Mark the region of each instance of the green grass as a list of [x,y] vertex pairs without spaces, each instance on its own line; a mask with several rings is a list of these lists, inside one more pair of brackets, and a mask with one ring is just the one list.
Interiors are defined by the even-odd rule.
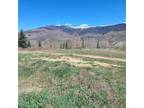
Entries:
[[80,92],[76,94],[76,90],[69,90],[67,94],[57,97],[55,97],[52,104],[54,107],[55,108],[83,108],[81,107],[90,108],[95,108],[96,104],[88,97],[90,96],[84,95],[86,94],[82,91],[78,91]]
[[78,74],[79,72],[79,68],[71,66],[71,65],[63,63],[55,62],[54,64],[58,63],[58,65],[53,66],[49,67],[45,67],[44,70],[44,71],[49,73],[55,78],[61,78],[59,79],[65,78],[71,75],[72,74]]
[[[125,74],[126,68],[125,63],[107,60],[94,59],[86,58],[82,58],[92,64],[95,60],[100,62],[116,64],[122,67],[115,67],[107,68],[99,66],[94,65],[90,68],[80,67],[76,67],[69,64],[65,62],[55,61],[46,61],[39,59],[35,59],[33,58],[48,57],[57,58],[61,55],[53,55],[53,53],[48,51],[43,51],[39,52],[35,52],[19,53],[19,89],[22,90],[22,87],[34,87],[39,90],[39,86],[43,87],[41,92],[29,92],[25,91],[24,93],[19,94],[19,98],[18,105],[19,108],[56,108],[126,108],[125,97],[126,93]],[[96,50],[92,51],[90,48],[89,52],[86,50],[68,50],[54,51],[60,53],[60,52],[64,55],[68,55],[73,57],[72,53],[81,54],[97,55],[108,56],[112,56],[121,58],[125,58],[124,52],[120,50],[110,50],[111,54],[107,54],[106,51],[101,51],[104,49]],[[95,74],[88,76],[82,75],[83,72],[89,73],[90,72]],[[39,75],[38,78],[34,78],[33,75]],[[25,84],[28,84],[31,83],[31,86],[25,86]],[[23,88],[26,89],[28,88]]]
[[53,106],[55,108],[88,108],[93,108],[102,107],[106,106],[107,108],[111,108],[111,106],[108,99],[107,93],[104,91],[96,92],[90,91],[88,94],[87,88],[83,86],[81,88],[80,86],[77,88],[69,89],[66,93],[59,95],[61,96],[57,95],[49,94],[48,90],[47,92],[46,90],[40,93],[36,94],[37,93],[24,94],[19,97],[19,104],[18,102],[19,108],[43,108],[49,105]]
[[20,96],[19,95],[18,106],[20,108],[44,108],[48,103],[49,99],[49,95],[47,91],[44,91],[38,94],[34,93],[28,94],[24,94]]

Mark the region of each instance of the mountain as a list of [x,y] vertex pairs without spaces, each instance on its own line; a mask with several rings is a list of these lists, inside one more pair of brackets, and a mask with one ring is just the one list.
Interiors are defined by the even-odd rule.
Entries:
[[105,48],[125,48],[126,42],[126,25],[125,23],[121,23],[121,24],[110,25],[104,26],[91,26],[75,27],[63,25],[61,26],[52,25],[41,27],[34,29],[25,31],[26,36],[27,36],[30,41],[32,45],[32,47],[37,47],[39,41],[41,41],[43,47],[47,47],[48,48],[52,47],[54,48],[58,48],[62,45],[67,42],[70,49],[71,48],[79,48],[83,47],[88,48],[95,48],[97,47],[97,43],[99,40],[100,47]]

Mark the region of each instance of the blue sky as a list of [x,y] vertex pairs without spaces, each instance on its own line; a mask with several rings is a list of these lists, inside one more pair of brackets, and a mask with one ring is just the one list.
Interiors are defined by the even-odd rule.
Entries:
[[92,26],[97,25],[101,25],[114,24],[124,22],[126,21],[126,1],[124,0],[19,0],[18,7],[18,20],[19,18],[18,27],[19,31],[22,27],[25,30],[34,28],[47,25],[57,25],[61,24],[62,25],[67,24],[71,24],[77,26],[83,24],[87,24]]

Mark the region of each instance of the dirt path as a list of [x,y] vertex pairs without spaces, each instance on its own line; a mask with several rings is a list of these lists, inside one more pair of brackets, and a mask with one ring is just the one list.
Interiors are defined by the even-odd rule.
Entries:
[[[102,56],[87,55],[79,54],[71,53],[73,54],[59,53],[46,53],[50,56],[49,57],[45,57],[35,58],[32,59],[39,59],[47,61],[56,61],[65,62],[71,65],[79,67],[92,67],[94,65],[99,65],[103,67],[120,67],[119,65],[115,64],[107,63],[96,60],[96,59],[106,60],[115,61],[121,62],[125,62],[125,59],[117,58]],[[93,62],[89,60],[83,60],[83,58],[90,58],[95,60],[94,62]],[[55,57],[52,56],[54,55]]]
[[[91,55],[79,54],[73,53],[70,55],[80,57],[86,57],[96,59],[101,59],[115,61],[126,62],[126,60],[125,59],[117,58],[110,57],[102,56]],[[66,56],[66,54],[64,53],[58,53],[54,52],[56,53],[46,53],[52,55],[56,55],[63,56],[61,55]],[[22,51],[24,52],[18,52],[21,53],[31,53],[27,51]],[[37,51],[37,53],[43,53],[43,52]],[[44,52],[44,53],[45,53],[46,52]],[[67,54],[67,56],[68,56],[68,55]]]
[[[86,57],[96,59],[101,59],[115,61],[126,62],[126,60],[125,59],[117,58],[110,57],[102,56],[98,56],[90,55],[76,54],[74,53],[70,55],[80,57]],[[50,53],[53,55],[61,55],[65,56],[67,54],[63,53]]]
[[116,67],[120,67],[120,66],[113,64],[107,63],[96,61],[92,62],[94,63],[89,63],[92,61],[86,61],[81,58],[73,57],[66,56],[62,56],[57,58],[48,57],[44,58],[46,57],[42,58],[39,59],[43,60],[48,61],[56,61],[65,62],[71,65],[79,67],[92,67],[94,65],[99,65],[103,67],[112,67],[112,66]]
[[74,54],[74,56],[85,57],[97,59],[102,59],[116,61],[125,62],[125,59],[117,58],[108,57],[100,56],[87,55]]
[[25,88],[18,91],[19,96],[20,95],[24,93],[27,94],[33,92],[39,92],[43,90],[44,88],[33,87],[31,88]]

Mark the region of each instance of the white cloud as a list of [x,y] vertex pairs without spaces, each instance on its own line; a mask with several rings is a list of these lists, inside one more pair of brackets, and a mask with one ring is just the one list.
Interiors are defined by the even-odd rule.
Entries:
[[71,28],[72,24],[68,23],[64,24],[66,26],[70,26]]
[[56,26],[63,26],[61,24],[57,24]]
[[88,28],[91,27],[87,24],[82,24],[78,27],[83,28]]
[[90,27],[92,27],[87,24],[82,24],[79,26],[73,26],[73,28],[76,28],[85,29]]
[[[78,26],[75,26],[70,23],[66,23],[63,25],[68,26],[74,28],[85,29],[91,27],[93,26],[89,26],[88,24],[82,24]],[[61,24],[57,24],[56,26],[63,26]]]
[[[61,24],[59,23],[55,26],[63,26],[63,25],[67,26],[74,28],[81,29],[86,29],[92,27],[101,27],[108,26],[115,25],[117,24],[112,24],[102,25],[94,26],[90,26],[87,24],[82,24],[78,26],[76,26],[70,23],[68,23],[62,24],[64,25]],[[125,23],[127,22],[123,22],[121,23]]]

